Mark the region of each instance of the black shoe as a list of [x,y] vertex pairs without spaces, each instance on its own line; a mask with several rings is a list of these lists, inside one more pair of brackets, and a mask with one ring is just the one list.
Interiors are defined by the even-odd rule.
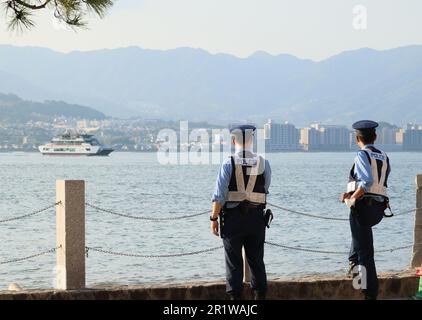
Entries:
[[261,291],[255,290],[253,292],[253,299],[256,300],[265,300],[266,298],[266,293]]
[[226,300],[241,300],[241,294],[232,292],[228,292],[226,295]]
[[353,272],[355,268],[358,264],[352,261],[349,261],[349,268],[347,274],[348,275],[353,277],[351,278],[353,278],[359,274],[358,272]]
[[364,296],[364,300],[377,300],[377,295],[369,294],[370,293],[365,293]]

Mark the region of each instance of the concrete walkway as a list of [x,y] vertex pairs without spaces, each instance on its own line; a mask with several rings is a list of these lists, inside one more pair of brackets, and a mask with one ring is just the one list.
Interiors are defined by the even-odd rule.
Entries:
[[[6,291],[0,291],[0,300],[23,300],[46,299],[97,299],[101,300],[118,299],[179,299],[183,300],[196,299],[225,299],[225,286],[223,282],[197,282],[184,284],[133,286],[99,286],[83,290],[74,290],[64,291],[48,289],[38,290]],[[347,277],[319,276],[309,276],[295,279],[277,279],[269,282],[268,299],[361,299],[360,292],[353,289],[351,279]],[[406,299],[415,295],[418,289],[419,278],[415,276],[415,270],[411,270],[398,273],[388,273],[380,274],[380,299]],[[249,290],[245,290],[245,299],[251,298]]]

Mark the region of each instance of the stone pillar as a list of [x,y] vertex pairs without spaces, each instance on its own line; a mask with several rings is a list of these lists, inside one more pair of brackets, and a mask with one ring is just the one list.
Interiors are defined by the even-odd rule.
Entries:
[[249,264],[248,264],[244,247],[243,246],[242,251],[243,260],[244,276],[243,281],[246,283],[250,283],[251,279],[250,272]]
[[56,241],[57,247],[61,247],[57,250],[56,261],[56,288],[62,290],[81,289],[85,288],[85,182],[82,180],[56,180],[56,201],[61,202],[56,208]]
[[[411,266],[413,268],[417,267],[421,267],[422,259],[422,209],[418,209],[420,210],[416,210],[415,218],[414,237],[414,242]],[[416,208],[422,208],[422,175],[417,175],[416,180],[416,188],[417,186],[416,195]]]

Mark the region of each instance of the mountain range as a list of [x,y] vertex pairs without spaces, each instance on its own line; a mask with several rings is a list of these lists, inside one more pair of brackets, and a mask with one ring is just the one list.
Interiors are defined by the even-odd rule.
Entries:
[[49,100],[61,100],[74,104],[88,105],[108,115],[123,118],[133,116],[171,120],[183,119],[199,121],[230,122],[241,120],[262,121],[270,117],[277,121],[287,120],[298,125],[305,125],[310,122],[337,123],[349,124],[358,119],[367,118],[399,124],[415,121],[422,121],[422,46],[410,46],[381,51],[366,48],[344,52],[319,62],[302,59],[287,54],[273,55],[260,51],[244,59],[226,54],[211,54],[201,49],[181,48],[166,51],[143,49],[136,47],[79,52],[61,53],[42,48],[0,45],[0,92],[16,94],[24,98],[38,101]]
[[104,114],[91,108],[77,105],[73,105],[60,101],[44,101],[43,103],[31,101],[26,101],[13,94],[0,94],[0,122],[9,124],[14,123],[19,123],[23,124],[29,121],[51,121],[58,117],[62,117],[78,119],[92,119],[101,120],[106,118]]

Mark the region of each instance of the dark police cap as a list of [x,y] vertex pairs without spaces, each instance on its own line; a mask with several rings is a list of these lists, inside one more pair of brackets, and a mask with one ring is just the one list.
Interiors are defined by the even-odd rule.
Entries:
[[250,131],[254,132],[256,129],[256,127],[252,125],[237,125],[230,128],[230,133],[242,131],[240,132],[244,133],[248,131],[250,132]]
[[356,122],[352,125],[353,129],[360,131],[368,131],[375,130],[379,125],[377,122],[369,120],[363,120]]

